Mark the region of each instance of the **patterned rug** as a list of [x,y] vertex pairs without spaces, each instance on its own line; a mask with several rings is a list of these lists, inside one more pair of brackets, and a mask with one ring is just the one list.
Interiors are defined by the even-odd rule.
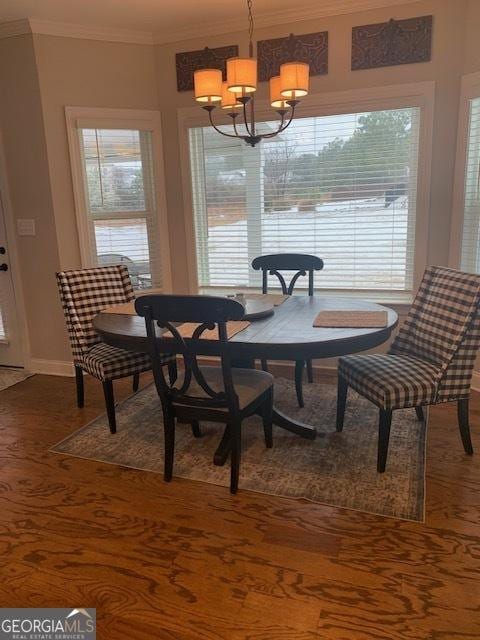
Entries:
[[[425,424],[417,420],[413,409],[394,412],[386,473],[376,473],[377,435],[377,411],[373,405],[350,390],[343,433],[335,433],[336,388],[332,385],[304,384],[305,409],[298,409],[293,383],[279,377],[275,383],[275,396],[278,407],[290,416],[313,425],[326,435],[313,441],[303,439],[282,429],[274,427],[274,448],[269,450],[264,447],[262,424],[259,418],[253,417],[244,422],[242,442],[242,461],[239,489],[292,498],[299,498],[334,506],[415,521],[423,521],[424,507],[425,443]],[[150,385],[117,406],[117,434],[110,436],[106,415],[101,416],[72,434],[52,448],[52,452],[163,474],[163,438],[161,408],[154,386]],[[224,427],[202,422],[203,438],[194,439],[189,425],[178,424],[177,429],[174,476],[229,487],[229,462],[223,467],[213,466],[213,455]]]

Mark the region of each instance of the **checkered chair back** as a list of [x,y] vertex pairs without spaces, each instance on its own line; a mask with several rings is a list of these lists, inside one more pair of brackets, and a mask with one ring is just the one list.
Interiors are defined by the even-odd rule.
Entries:
[[80,363],[88,350],[100,340],[93,328],[93,319],[97,313],[108,306],[120,303],[129,302],[135,298],[127,267],[123,265],[109,266],[60,272],[56,274],[62,304],[66,321],[74,362]]
[[468,397],[475,360],[480,344],[480,276],[442,267],[428,267],[425,273],[421,285],[406,319],[391,347],[389,353],[416,357],[435,365],[439,372],[438,380],[437,403]]

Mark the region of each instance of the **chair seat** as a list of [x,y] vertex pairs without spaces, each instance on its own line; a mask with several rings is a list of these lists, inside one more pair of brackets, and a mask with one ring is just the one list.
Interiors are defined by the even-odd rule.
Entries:
[[[273,376],[269,373],[261,370],[234,368],[232,371],[232,375],[234,387],[239,399],[239,406],[240,410],[244,409],[253,402],[266,391],[273,386]],[[209,387],[216,392],[224,391],[223,374],[221,367],[209,366],[205,366],[200,369]],[[196,381],[192,380],[188,395],[197,398],[210,398]],[[183,402],[177,406],[186,406]],[[227,408],[218,410],[227,411]]]
[[[152,369],[149,354],[137,353],[131,352],[108,345],[104,343],[97,343],[85,354],[83,358],[78,364],[87,372],[102,381],[111,380],[128,376]],[[171,360],[171,355],[165,358],[166,363]]]
[[438,384],[439,374],[438,368],[429,363],[414,357],[404,355],[382,354],[370,354],[347,356],[340,358],[338,371],[340,376],[354,389],[382,409],[391,410],[431,404],[435,402]]

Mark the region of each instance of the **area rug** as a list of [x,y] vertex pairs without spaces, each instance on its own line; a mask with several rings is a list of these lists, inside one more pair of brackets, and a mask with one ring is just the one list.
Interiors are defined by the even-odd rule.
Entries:
[[33,374],[26,373],[23,369],[0,367],[0,391],[8,388],[26,379]]
[[[378,474],[376,470],[377,440],[377,409],[350,389],[343,433],[335,432],[336,388],[332,385],[304,383],[305,409],[298,408],[293,383],[279,377],[275,383],[276,405],[291,417],[316,426],[319,433],[325,434],[311,442],[275,426],[273,449],[265,449],[261,420],[256,417],[245,420],[243,429],[240,491],[248,490],[287,498],[301,498],[328,505],[415,521],[423,521],[424,508],[425,444],[426,423],[417,421],[414,409],[394,412],[386,473]],[[160,403],[154,386],[150,385],[117,406],[117,433],[110,436],[106,415],[101,416],[72,434],[52,448],[52,452],[163,474],[163,435]],[[213,466],[213,454],[219,442],[223,426],[202,422],[203,438],[194,439],[189,425],[178,424],[177,431],[174,476],[229,487],[229,462],[223,467]]]

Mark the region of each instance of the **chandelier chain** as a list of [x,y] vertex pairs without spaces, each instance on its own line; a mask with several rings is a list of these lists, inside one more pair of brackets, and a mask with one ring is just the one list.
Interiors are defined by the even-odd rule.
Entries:
[[253,57],[253,41],[254,23],[252,7],[253,0],[246,0],[247,4],[248,15],[249,29],[249,53],[250,57]]

